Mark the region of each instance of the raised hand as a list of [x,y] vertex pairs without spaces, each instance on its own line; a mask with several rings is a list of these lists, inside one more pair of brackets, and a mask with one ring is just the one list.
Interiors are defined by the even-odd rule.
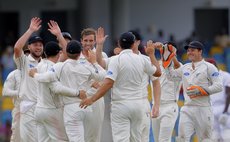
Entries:
[[96,63],[96,55],[94,51],[90,50],[88,50],[88,55],[86,57],[87,60],[92,64]]
[[32,30],[30,31],[35,32],[39,30],[40,29],[42,20],[40,18],[36,17],[32,18],[30,23],[29,30]]
[[49,29],[48,29],[51,33],[57,37],[60,35],[61,35],[61,31],[59,26],[57,22],[53,20],[50,20],[49,24],[48,22]]
[[154,45],[156,49],[158,49],[163,48],[163,44],[160,42],[155,42]]
[[105,35],[104,29],[101,27],[100,26],[97,30],[96,35],[96,43],[99,44],[104,44],[105,41],[108,36],[109,35]]
[[155,54],[155,47],[156,45],[152,42],[154,41],[150,40],[148,42],[147,40],[147,45],[145,50],[147,55],[154,54]]

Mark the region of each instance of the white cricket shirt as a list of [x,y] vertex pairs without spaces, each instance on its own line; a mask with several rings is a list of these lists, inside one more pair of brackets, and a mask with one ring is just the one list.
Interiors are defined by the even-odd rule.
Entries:
[[112,93],[112,100],[115,101],[126,100],[139,99],[143,99],[143,78],[146,73],[150,76],[152,76],[156,71],[156,67],[151,65],[152,64],[139,55],[133,53],[132,49],[127,49],[122,51],[119,55],[115,56],[110,60],[106,77],[115,81],[113,86]]

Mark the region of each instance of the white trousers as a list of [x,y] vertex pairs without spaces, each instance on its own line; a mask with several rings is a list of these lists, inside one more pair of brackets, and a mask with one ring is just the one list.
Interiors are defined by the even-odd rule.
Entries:
[[20,140],[20,106],[18,105],[14,107],[12,111],[12,124],[11,129],[12,131],[11,140],[9,141],[14,142],[19,142]]
[[114,101],[112,102],[111,111],[111,124],[112,130],[113,142],[140,142],[141,140],[141,134],[142,132],[141,127],[145,113],[144,109],[143,109],[145,106],[145,101],[141,100],[131,100],[127,101]]
[[217,141],[217,140],[221,139],[221,127],[219,122],[219,118],[220,116],[223,112],[224,108],[224,104],[220,104],[222,105],[218,105],[212,106],[214,117],[214,122],[213,129],[214,127],[213,132],[213,139]]
[[144,109],[145,115],[143,115],[143,119],[141,127],[142,132],[141,133],[141,142],[149,142],[150,124],[151,126],[151,111],[150,104],[147,98],[145,102],[144,106],[145,105]]
[[152,127],[154,138],[154,142],[171,142],[172,135],[176,120],[177,120],[178,114],[178,106],[176,102],[170,102],[172,103],[165,104],[161,104],[159,110],[159,116],[157,118],[153,118],[152,121]]
[[37,131],[36,126],[37,128],[37,123],[35,117],[35,105],[32,105],[30,109],[25,112],[21,112],[20,117],[20,136],[21,142],[37,142]]
[[179,137],[184,139],[185,142],[190,142],[191,137],[194,133],[197,135],[199,142],[201,142],[206,139],[210,139],[212,138],[213,124],[214,119],[213,116],[212,108],[210,107],[191,106],[183,106],[181,109],[180,115],[179,126]]
[[67,137],[64,125],[63,114],[63,108],[57,108],[59,109],[53,108],[46,108],[36,107],[35,114],[37,122],[38,140],[38,142],[47,142],[54,141],[63,142],[68,141],[68,137]]
[[85,118],[86,113],[87,111],[91,111],[92,113],[92,108],[90,107],[85,108],[87,109],[81,109],[79,106],[80,103],[72,103],[74,104],[69,104],[64,106],[64,122],[67,135],[70,142],[85,142],[84,135],[84,128],[83,121]]
[[104,97],[103,97],[98,100],[92,105],[92,112],[86,112],[86,115],[84,121],[85,138],[85,142],[101,142],[101,136],[102,128],[104,117],[104,112],[105,106],[104,101]]

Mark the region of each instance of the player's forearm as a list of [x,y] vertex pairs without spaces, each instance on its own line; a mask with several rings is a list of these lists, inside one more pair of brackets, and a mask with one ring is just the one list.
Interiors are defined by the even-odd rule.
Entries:
[[212,85],[208,87],[203,87],[208,94],[211,95],[222,91],[223,90],[223,86],[220,80],[219,81],[215,80],[217,81],[214,81]]
[[96,59],[99,65],[103,67],[105,70],[106,65],[105,60],[104,62],[102,52],[104,51],[102,51],[104,44],[97,44],[96,47]]
[[23,48],[25,45],[30,36],[33,34],[33,31],[29,29],[18,39],[18,40],[14,46],[14,53],[16,58],[20,57],[22,53]]
[[154,97],[153,95],[154,99],[154,105],[155,105],[159,106],[160,105],[161,91],[161,87],[160,82],[157,78],[157,80],[152,81],[153,85],[153,91]]
[[60,63],[61,62],[65,61],[68,57],[67,56],[66,50],[67,44],[66,40],[64,38],[61,33],[57,36],[57,37],[59,44],[60,45],[62,49],[62,53],[59,58]]
[[56,78],[55,73],[54,73],[50,71],[43,73],[35,73],[34,78],[36,80],[39,82],[47,82],[45,83],[51,82],[56,80]]
[[93,103],[94,102],[96,101],[105,95],[110,88],[112,88],[114,81],[113,81],[110,79],[106,78],[103,83],[101,87],[100,87],[96,93],[96,94],[91,97]]
[[3,94],[1,95],[5,96],[12,97],[18,96],[18,90],[4,89],[3,90]]
[[161,76],[161,71],[159,63],[156,59],[155,55],[151,54],[149,55],[150,59],[150,60],[153,66],[154,65],[156,67],[156,71],[153,75],[157,77]]
[[50,90],[52,91],[57,95],[59,95],[71,97],[77,97],[79,94],[79,90],[77,89],[73,89],[69,87],[67,87],[63,85],[59,82],[53,82],[50,86]]
[[178,69],[181,65],[180,66],[180,61],[179,63],[177,59],[174,55],[172,62],[173,60],[174,65],[174,69]]

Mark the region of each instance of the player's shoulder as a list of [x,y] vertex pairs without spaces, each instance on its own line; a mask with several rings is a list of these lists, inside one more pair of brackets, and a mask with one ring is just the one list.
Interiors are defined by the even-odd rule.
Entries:
[[21,71],[17,69],[12,71],[8,74],[8,78],[15,75],[15,73],[16,75],[18,71]]
[[224,77],[222,78],[226,78],[230,79],[230,73],[226,71],[220,70],[219,71],[221,75],[222,76]]
[[139,56],[145,60],[150,61],[150,60],[149,56],[145,55],[140,53]]

